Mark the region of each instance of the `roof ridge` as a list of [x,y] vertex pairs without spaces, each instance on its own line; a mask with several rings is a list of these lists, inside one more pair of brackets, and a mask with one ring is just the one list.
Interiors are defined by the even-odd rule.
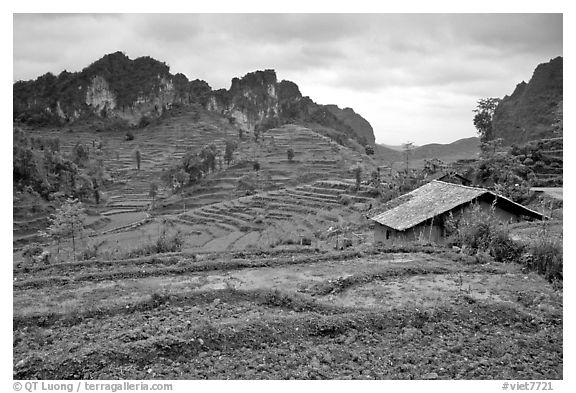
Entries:
[[459,184],[451,183],[435,179],[430,182],[430,183],[433,182],[441,183],[450,185],[451,186],[461,187],[463,188],[476,190],[480,190],[488,192],[490,192],[491,191],[487,189],[482,187],[475,187],[467,186]]

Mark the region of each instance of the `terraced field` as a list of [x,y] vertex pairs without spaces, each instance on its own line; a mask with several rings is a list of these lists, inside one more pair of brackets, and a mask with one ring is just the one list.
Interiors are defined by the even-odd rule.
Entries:
[[[312,184],[261,193],[191,209],[175,214],[153,215],[143,211],[114,214],[115,220],[110,220],[110,216],[92,218],[93,234],[78,241],[80,251],[96,244],[102,252],[99,256],[116,259],[154,243],[164,234],[172,237],[178,232],[183,241],[182,250],[191,253],[260,249],[268,250],[278,247],[293,246],[305,243],[317,248],[328,249],[333,248],[344,239],[350,239],[354,245],[371,240],[370,223],[366,216],[375,201],[371,198],[360,196],[352,191],[353,184],[340,181],[318,181]],[[58,261],[70,258],[70,253],[59,253],[60,249],[71,249],[71,242],[67,240],[47,247]],[[14,257],[15,263],[20,263],[24,259],[17,253]]]
[[[105,232],[115,231],[142,223],[147,217],[143,212],[149,210],[152,201],[149,195],[150,183],[155,182],[161,185],[162,171],[177,163],[188,150],[198,150],[207,143],[215,143],[222,153],[226,138],[238,139],[238,131],[213,113],[197,108],[166,119],[159,123],[134,131],[135,140],[125,141],[125,131],[95,131],[93,126],[71,126],[64,129],[42,130],[28,130],[32,135],[36,133],[60,138],[62,151],[69,152],[76,143],[82,143],[91,148],[103,143],[104,165],[113,182],[105,187],[102,205],[89,207],[98,215],[90,219],[96,221],[106,217],[106,225],[96,225],[94,229]],[[351,177],[350,167],[361,162],[367,172],[375,167],[375,163],[366,155],[338,145],[330,139],[303,127],[287,125],[280,128],[268,130],[257,143],[249,134],[240,142],[231,166],[220,165],[220,169],[202,180],[199,184],[187,190],[182,194],[173,195],[161,186],[154,215],[170,214],[174,215],[185,211],[231,200],[242,196],[244,192],[237,189],[239,179],[245,175],[253,173],[252,162],[257,160],[261,165],[257,186],[259,190],[276,190],[322,179]],[[25,241],[46,225],[46,213],[24,218],[25,206],[14,202],[14,235],[16,244]],[[227,243],[252,244],[256,234],[241,237],[230,235]],[[184,221],[196,220],[195,215],[210,215],[210,208],[182,217]],[[137,148],[141,153],[141,169],[137,171],[134,153]],[[268,212],[268,218],[276,217],[280,220],[287,217],[280,213]],[[287,158],[287,151],[290,147],[296,155],[291,163]],[[319,202],[331,203],[330,196],[320,196]],[[220,227],[226,229],[235,229],[223,222]],[[214,244],[207,248],[221,249],[221,245]],[[301,193],[301,189],[285,193]],[[213,208],[217,211],[222,208],[219,204]],[[269,196],[278,199],[282,194]],[[231,207],[240,208],[231,202]],[[299,199],[307,199],[302,194]]]
[[[346,197],[355,201],[356,205],[348,207],[342,205],[339,198],[346,195],[347,189],[345,183],[340,183],[341,188],[330,188],[331,183],[317,182],[312,185],[283,189],[240,198],[191,210],[173,217],[175,221],[188,223],[192,229],[198,231],[198,237],[208,241],[203,244],[198,243],[187,251],[207,251],[240,250],[251,247],[272,247],[287,241],[298,243],[305,238],[317,243],[324,232],[344,221],[356,223],[366,219],[361,214],[370,208],[371,199],[352,195]],[[221,230],[219,236],[205,237],[214,228]]]
[[540,140],[531,144],[534,145],[541,157],[540,161],[536,163],[532,166],[536,176],[533,186],[540,186],[544,187],[551,186],[562,186],[563,182],[563,137],[555,138]]
[[437,249],[393,250],[317,251],[304,247],[291,251],[216,253],[192,256],[184,253],[112,261],[96,260],[14,268],[14,379],[435,379],[523,379],[539,380],[562,379],[562,295],[539,275],[524,273],[516,264],[469,264],[466,257]]
[[[174,196],[158,203],[158,211],[162,213],[176,212],[186,207],[193,208],[224,201],[242,196],[245,191],[237,190],[238,180],[246,175],[254,173],[252,163],[257,160],[260,164],[257,186],[259,190],[276,190],[287,187],[291,187],[321,179],[346,179],[352,177],[351,167],[359,163],[363,165],[366,177],[377,166],[372,158],[348,148],[339,145],[333,141],[309,129],[294,125],[287,125],[266,131],[259,142],[255,143],[251,140],[245,140],[240,143],[232,165],[203,179],[200,184],[182,196]],[[287,151],[290,147],[296,153],[292,162],[287,159]]]

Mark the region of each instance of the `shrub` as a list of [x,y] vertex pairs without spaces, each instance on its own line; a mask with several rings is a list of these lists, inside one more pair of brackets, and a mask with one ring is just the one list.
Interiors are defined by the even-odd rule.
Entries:
[[456,244],[460,246],[465,246],[474,251],[484,251],[489,249],[492,225],[489,221],[478,220],[475,224],[473,221],[463,220],[458,225],[456,240]]
[[126,141],[130,141],[134,140],[134,133],[133,135],[132,131],[128,131],[125,135],[125,139]]
[[182,234],[179,230],[173,235],[169,237],[164,229],[161,234],[158,238],[155,243],[145,245],[139,248],[133,250],[128,253],[126,257],[131,258],[141,256],[145,256],[154,254],[172,252],[176,252],[181,251],[182,246],[184,242]]
[[477,252],[473,257],[473,263],[476,264],[485,264],[490,262],[490,255],[489,253],[480,251],[481,252]]
[[470,254],[477,254],[483,252],[488,252],[495,260],[509,262],[514,261],[518,261],[523,251],[523,247],[512,240],[509,235],[509,231],[505,225],[500,222],[495,216],[493,207],[488,211],[482,209],[479,204],[474,204],[471,209],[463,213],[458,220],[450,218],[446,221],[446,229],[454,244],[464,248],[470,250]]
[[159,253],[174,252],[180,251],[184,242],[183,241],[183,237],[181,232],[177,231],[174,235],[168,237],[164,231],[154,245],[155,253]]
[[524,250],[524,247],[511,239],[506,231],[502,230],[498,230],[492,234],[490,244],[490,252],[496,261],[508,262],[519,261]]
[[239,191],[243,191],[247,194],[251,194],[255,192],[257,187],[257,180],[255,176],[256,175],[250,174],[249,175],[245,175],[241,177],[238,181],[237,188]]
[[42,254],[43,250],[42,246],[36,243],[32,243],[32,244],[27,245],[23,248],[23,252],[22,254],[26,261],[31,262],[33,262],[35,257],[36,257],[41,254]]
[[340,195],[338,199],[341,205],[348,206],[352,202],[352,198],[350,196],[346,195]]
[[83,250],[80,256],[80,260],[88,260],[94,258],[96,258],[98,253],[98,247],[95,245],[91,245],[93,246],[89,246]]
[[528,268],[542,274],[550,281],[563,280],[563,250],[561,241],[555,238],[551,238],[550,236],[542,236],[536,243],[529,248],[529,253],[525,258],[524,262]]
[[99,249],[104,243],[104,241],[90,245],[82,251],[80,258],[82,260],[88,260],[97,257]]
[[343,238],[341,241],[340,248],[342,250],[346,248],[354,246],[352,240],[347,238]]
[[139,121],[137,127],[138,128],[144,128],[150,124],[150,119],[146,116],[142,116]]

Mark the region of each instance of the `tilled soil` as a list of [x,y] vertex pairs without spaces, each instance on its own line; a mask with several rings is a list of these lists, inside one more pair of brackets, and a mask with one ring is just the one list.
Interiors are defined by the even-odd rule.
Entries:
[[[513,265],[467,265],[437,256],[428,257],[408,253],[404,263],[397,258],[368,257],[353,274],[344,275],[339,262],[314,264],[317,276],[309,282],[290,268],[307,266],[285,264],[278,268],[268,267],[261,281],[253,281],[247,288],[203,289],[147,295],[128,303],[101,302],[91,307],[84,305],[73,313],[55,314],[49,304],[40,313],[24,315],[15,309],[13,338],[15,379],[561,379],[563,359],[562,336],[562,294],[556,291],[541,277],[524,273]],[[21,293],[33,297],[32,290],[54,299],[65,291],[81,290],[81,286],[56,285],[14,291],[16,301]],[[287,277],[279,288],[263,285],[273,275]],[[455,271],[459,268],[470,273],[459,281]],[[389,293],[390,299],[361,302],[366,297],[381,299]],[[412,301],[398,301],[403,294]],[[304,285],[289,286],[290,280]],[[255,278],[260,274],[250,267]],[[238,272],[248,271],[240,266]],[[466,277],[471,286],[466,288]]]

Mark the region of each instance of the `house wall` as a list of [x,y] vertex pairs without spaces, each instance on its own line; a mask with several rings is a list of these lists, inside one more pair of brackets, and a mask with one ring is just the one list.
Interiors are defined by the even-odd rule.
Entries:
[[431,242],[438,243],[443,241],[443,229],[438,225],[421,224],[405,231],[399,231],[378,223],[376,223],[374,233],[374,244],[390,245],[401,244],[420,240],[424,242]]
[[[516,214],[503,209],[500,207],[496,206],[494,212],[497,219],[504,223],[514,223],[520,221],[520,217]],[[452,213],[453,219],[458,219],[463,212],[468,211],[472,208],[472,204],[468,204],[461,209],[454,210]],[[479,201],[480,208],[488,213],[492,207],[491,203],[484,201]]]
[[[509,223],[519,222],[521,217],[516,214],[503,209],[497,206],[495,208],[495,213],[496,217],[502,221],[502,222]],[[480,204],[481,208],[489,210],[491,208],[491,204],[488,203],[484,201],[480,201]]]

